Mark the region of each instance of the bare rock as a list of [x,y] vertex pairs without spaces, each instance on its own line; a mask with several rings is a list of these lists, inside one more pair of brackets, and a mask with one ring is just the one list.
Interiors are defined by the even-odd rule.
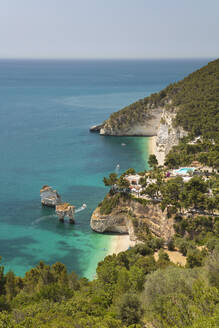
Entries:
[[90,132],[100,132],[100,131],[104,124],[98,124],[100,125],[95,125],[91,127],[90,126],[90,130],[89,128]]
[[136,122],[129,125],[125,128],[121,128],[119,123],[119,119],[117,125],[113,124],[112,123],[110,119],[106,121],[105,122],[102,126],[100,130],[100,134],[102,135],[113,136],[155,136],[157,133],[157,131],[162,113],[162,107],[158,107],[153,109],[148,109],[148,110],[143,121],[140,122],[136,121]]
[[129,234],[130,240],[135,241],[137,240],[134,227],[132,218],[130,216],[131,212],[133,217],[140,223],[145,223],[148,227],[152,234],[160,238],[163,238],[166,242],[174,235],[173,220],[172,218],[168,218],[166,211],[162,212],[161,208],[159,203],[150,204],[144,205],[132,199],[126,201],[120,200],[120,203],[113,209],[111,213],[106,215],[100,213],[100,207],[97,207],[93,213],[91,218],[90,225],[93,230],[100,233],[109,232],[119,233],[124,234],[124,233]]
[[66,215],[69,219],[69,223],[73,224],[75,223],[74,216],[75,212],[75,208],[74,206],[69,204],[70,203],[63,203],[59,205],[56,205],[56,214],[57,214],[60,221],[63,222]]
[[52,187],[48,186],[49,185],[44,185],[40,191],[41,202],[43,206],[54,207],[59,204],[61,204],[61,197],[56,190],[53,190]]

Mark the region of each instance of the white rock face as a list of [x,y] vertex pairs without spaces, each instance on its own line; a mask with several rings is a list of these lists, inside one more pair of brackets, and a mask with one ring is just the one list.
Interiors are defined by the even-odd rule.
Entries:
[[52,187],[46,185],[45,187],[44,185],[40,191],[40,193],[41,201],[42,205],[50,207],[54,207],[59,204],[61,204],[61,198],[57,191],[52,189]]
[[171,148],[179,143],[179,140],[188,134],[183,128],[179,127],[175,127],[173,123],[178,109],[177,107],[173,108],[171,99],[162,106],[163,107],[158,107],[148,108],[148,110],[143,121],[135,123],[135,121],[131,122],[124,130],[120,126],[120,122],[124,121],[124,117],[121,113],[121,117],[118,118],[116,124],[111,122],[110,119],[106,121],[100,130],[100,135],[117,136],[153,136],[156,138],[155,142],[155,146],[153,146],[153,152],[156,156],[158,160],[159,165],[163,165],[165,157],[171,149]]
[[159,165],[163,165],[164,163],[165,156],[168,154],[172,147],[178,144],[180,139],[184,137],[188,134],[183,128],[179,127],[174,127],[173,122],[174,119],[176,115],[176,108],[175,110],[170,112],[164,108],[163,111],[157,131],[156,141],[156,145],[154,150],[154,154],[155,154],[158,160]]

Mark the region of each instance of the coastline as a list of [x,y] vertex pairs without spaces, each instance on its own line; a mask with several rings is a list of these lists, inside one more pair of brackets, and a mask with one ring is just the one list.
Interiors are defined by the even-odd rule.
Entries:
[[[121,252],[127,251],[129,247],[131,247],[135,246],[136,242],[130,240],[129,235],[123,234],[119,235],[112,236],[110,243],[109,252],[108,250],[107,255],[119,254]],[[147,152],[150,156],[150,154],[155,154],[156,150],[156,136],[154,136],[148,138],[148,143]]]
[[148,146],[148,151],[149,155],[152,154],[154,154],[156,149],[156,136],[152,136],[154,137],[149,137]]
[[[129,247],[133,247],[135,244],[135,242],[130,241],[129,236],[128,234],[114,235],[103,235],[105,238],[99,241],[101,242],[97,244],[97,247],[91,261],[88,265],[84,271],[82,276],[86,277],[87,279],[92,280],[96,278],[96,272],[97,266],[100,261],[103,261],[106,256],[115,254],[117,255],[121,252],[127,251]],[[104,250],[104,255],[103,253]]]
[[164,152],[159,150],[160,151],[158,151],[156,143],[157,141],[157,136],[152,136],[154,137],[149,137],[148,146],[148,151],[149,155],[154,154],[156,157],[158,161],[159,166],[160,165],[164,165],[165,158],[165,154]]
[[134,246],[134,244],[130,239],[128,234],[123,234],[119,235],[116,235],[112,237],[112,239],[108,254],[106,255],[111,255],[116,254],[116,255],[127,250],[128,250],[129,247]]

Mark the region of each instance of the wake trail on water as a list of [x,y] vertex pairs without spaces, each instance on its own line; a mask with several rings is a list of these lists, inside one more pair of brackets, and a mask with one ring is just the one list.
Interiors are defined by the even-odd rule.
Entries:
[[118,174],[119,174],[120,166],[121,165],[117,164],[115,169],[115,173]]
[[[46,220],[49,219],[57,217],[57,216],[55,213],[50,215],[44,216],[42,216],[38,218],[31,223],[32,226],[35,226],[41,222]],[[75,213],[78,213],[86,209],[87,207],[86,203],[85,205],[84,203],[82,206],[75,210]]]
[[84,203],[80,208],[76,209],[75,212],[76,213],[80,212],[86,209],[87,207],[86,203],[85,205]]
[[33,221],[31,225],[34,226],[47,219],[53,218],[56,217],[56,214],[51,214],[53,215],[42,216]]

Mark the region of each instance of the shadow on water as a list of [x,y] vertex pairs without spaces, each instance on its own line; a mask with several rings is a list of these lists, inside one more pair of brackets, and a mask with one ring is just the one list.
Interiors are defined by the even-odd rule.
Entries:
[[34,263],[33,258],[34,258],[30,253],[29,255],[26,251],[30,245],[34,242],[34,239],[28,236],[29,237],[23,237],[11,239],[1,239],[0,242],[0,250],[3,263],[4,264],[6,258],[8,262],[17,258],[21,258],[25,259],[25,261],[32,263],[30,264]]

